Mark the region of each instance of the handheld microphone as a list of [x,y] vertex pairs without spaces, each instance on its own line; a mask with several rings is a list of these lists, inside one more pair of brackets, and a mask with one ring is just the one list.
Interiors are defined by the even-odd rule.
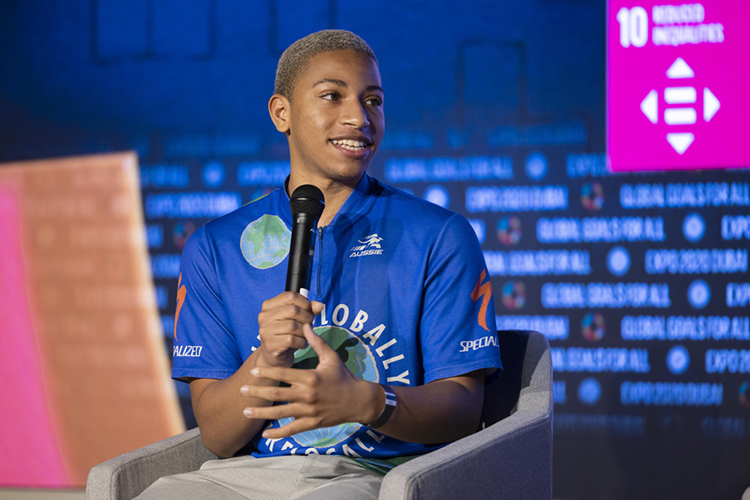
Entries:
[[314,252],[315,239],[314,235],[318,221],[325,207],[324,196],[320,189],[312,185],[303,185],[296,188],[290,199],[290,205],[293,217],[293,223],[286,284],[286,291],[295,291],[308,298],[311,278],[311,262]]

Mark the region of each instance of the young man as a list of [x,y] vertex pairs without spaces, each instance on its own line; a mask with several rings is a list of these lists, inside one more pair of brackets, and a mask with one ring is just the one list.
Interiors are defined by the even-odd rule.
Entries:
[[[288,48],[279,61],[274,94],[268,108],[277,130],[287,135],[292,171],[284,187],[202,227],[191,237],[183,253],[175,327],[175,342],[187,356],[175,356],[173,377],[190,381],[193,406],[205,446],[219,456],[230,457],[249,447],[254,454],[208,463],[198,472],[162,479],[144,493],[142,498],[353,498],[377,498],[382,475],[395,465],[476,431],[483,402],[485,371],[501,368],[497,346],[491,286],[474,232],[465,218],[375,181],[365,173],[381,143],[384,129],[383,91],[377,59],[368,45],[352,32],[329,30],[308,35]],[[288,196],[301,184],[315,184],[325,195],[325,208],[318,227],[309,299],[284,289],[292,221]]]

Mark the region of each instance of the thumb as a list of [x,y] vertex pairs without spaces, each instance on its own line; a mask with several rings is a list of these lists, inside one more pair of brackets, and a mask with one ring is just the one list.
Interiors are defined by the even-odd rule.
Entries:
[[308,343],[318,355],[319,362],[330,361],[332,355],[335,359],[339,359],[337,353],[318,335],[314,332],[310,324],[303,324],[303,334]]
[[316,301],[312,301],[310,302],[312,310],[312,313],[316,316],[321,313],[324,308],[324,304],[320,302]]

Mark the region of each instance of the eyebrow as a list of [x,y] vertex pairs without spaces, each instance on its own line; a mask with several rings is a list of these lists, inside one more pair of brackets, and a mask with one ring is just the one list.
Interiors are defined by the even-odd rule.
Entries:
[[[344,81],[339,79],[329,78],[325,78],[313,84],[313,87],[317,86],[321,84],[328,83],[344,88],[348,88],[348,84]],[[383,88],[377,85],[371,85],[366,88],[366,91],[371,91],[376,90],[384,93]]]

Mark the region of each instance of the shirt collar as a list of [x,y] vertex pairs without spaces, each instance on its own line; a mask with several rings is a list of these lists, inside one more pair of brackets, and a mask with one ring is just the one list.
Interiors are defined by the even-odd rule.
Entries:
[[[366,213],[372,201],[375,194],[378,183],[365,172],[362,178],[337,213],[330,225],[336,225],[337,221],[343,218],[342,214],[346,215],[345,219],[352,221],[360,214]],[[282,192],[279,198],[279,212],[285,221],[291,226],[293,219],[290,206],[290,198],[286,188],[290,177],[287,177],[281,190]]]

